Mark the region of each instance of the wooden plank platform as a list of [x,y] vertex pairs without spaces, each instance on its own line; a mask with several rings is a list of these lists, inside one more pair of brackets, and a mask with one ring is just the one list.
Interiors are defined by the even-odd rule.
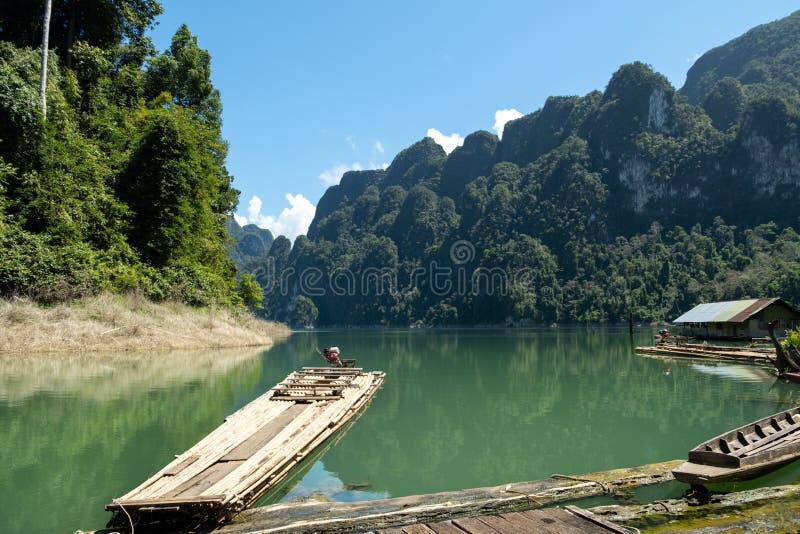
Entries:
[[403,527],[373,531],[376,534],[522,534],[537,532],[557,534],[607,533],[626,534],[632,532],[597,516],[589,511],[573,506],[567,506],[563,508],[549,508],[457,519],[433,523],[408,525]]
[[284,502],[248,509],[237,515],[230,523],[215,530],[215,534],[291,534],[299,532],[321,532],[338,533],[361,532],[411,525],[428,524],[469,517],[518,512],[566,503],[589,497],[618,492],[627,493],[634,488],[674,480],[670,472],[680,464],[681,459],[656,464],[569,476],[557,475],[541,480],[517,482],[496,486],[357,502]]
[[317,368],[308,367],[293,373],[266,393],[226,418],[223,424],[140,485],[126,494],[106,505],[106,510],[116,512],[108,526],[128,526],[130,517],[134,524],[171,521],[190,521],[196,523],[220,523],[250,505],[276,484],[298,463],[324,441],[360,413],[381,386],[385,377],[384,372],[365,372],[361,369]]
[[773,349],[766,349],[743,347],[733,347],[680,344],[666,344],[662,345],[636,347],[635,352],[642,355],[666,357],[679,357],[750,363],[768,364],[772,365],[775,359],[775,353]]

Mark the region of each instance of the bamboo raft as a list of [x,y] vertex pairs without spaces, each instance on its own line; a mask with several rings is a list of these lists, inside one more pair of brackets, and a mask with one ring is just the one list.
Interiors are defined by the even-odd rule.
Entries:
[[384,381],[385,372],[365,372],[359,368],[328,368],[304,367],[301,371],[292,373],[268,392],[227,417],[223,424],[133,490],[105,506],[114,513],[108,527],[124,527],[132,524],[171,523],[194,524],[220,524],[252,504],[281,480],[305,457],[363,410]]
[[650,356],[695,358],[768,364],[772,365],[775,359],[775,349],[763,348],[692,344],[659,344],[654,346],[642,346],[634,348],[636,353]]

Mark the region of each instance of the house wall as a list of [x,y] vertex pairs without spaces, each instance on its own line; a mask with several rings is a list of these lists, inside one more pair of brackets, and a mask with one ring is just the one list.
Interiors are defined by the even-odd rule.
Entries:
[[779,303],[775,303],[751,317],[748,330],[750,337],[766,337],[768,334],[768,323],[773,320],[778,320],[775,331],[779,338],[783,336],[785,330],[797,327],[800,322],[800,318],[789,308]]

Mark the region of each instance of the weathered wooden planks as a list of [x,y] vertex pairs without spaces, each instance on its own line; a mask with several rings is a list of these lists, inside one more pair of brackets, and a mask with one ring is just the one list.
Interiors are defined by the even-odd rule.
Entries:
[[435,531],[442,520],[486,514],[500,514],[551,505],[610,492],[627,491],[631,488],[674,480],[670,472],[682,462],[675,460],[646,466],[585,474],[574,477],[557,475],[543,480],[515,483],[499,486],[351,503],[335,502],[282,503],[246,510],[234,518],[233,522],[220,528],[218,534],[270,534],[302,532],[357,532],[413,524],[426,524]]
[[566,534],[603,533],[628,534],[628,530],[596,516],[590,512],[573,506],[562,508],[550,508],[494,515],[480,516],[427,524],[420,524],[391,529],[374,531],[375,534],[414,534],[418,533],[427,534],[432,532],[446,534],[524,534],[535,532],[554,534]]
[[352,369],[303,368],[251,403],[227,417],[223,424],[139,486],[105,507],[116,513],[109,525],[127,525],[128,519],[121,514],[129,514],[137,521],[159,521],[169,516],[179,516],[197,522],[218,522],[248,506],[282,479],[296,464],[361,411],[375,394],[384,380],[385,373]]

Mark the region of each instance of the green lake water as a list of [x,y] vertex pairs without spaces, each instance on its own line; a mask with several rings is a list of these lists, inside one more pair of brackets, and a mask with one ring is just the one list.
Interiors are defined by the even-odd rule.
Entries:
[[[214,351],[186,354],[53,358],[0,356],[0,532],[69,532],[102,527],[109,517],[102,505],[127,492],[220,424],[226,415],[253,400],[298,367],[325,363],[314,348],[338,344],[344,356],[358,358],[359,367],[386,371],[386,383],[364,414],[294,475],[292,482],[263,501],[297,500],[324,495],[333,500],[359,500],[468,488],[543,478],[555,473],[574,474],[686,457],[687,449],[717,434],[800,402],[800,386],[778,382],[759,366],[660,360],[633,355],[633,346],[653,343],[651,330],[639,330],[632,341],[625,330],[564,328],[533,330],[351,330],[300,332],[268,351]],[[800,479],[800,466],[790,466],[756,484],[785,483]],[[648,499],[679,495],[684,488],[676,483],[649,492]]]

